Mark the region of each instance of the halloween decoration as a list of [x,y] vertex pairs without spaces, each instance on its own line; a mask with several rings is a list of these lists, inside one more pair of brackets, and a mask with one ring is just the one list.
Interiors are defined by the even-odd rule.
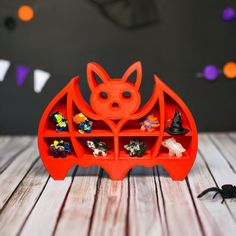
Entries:
[[8,17],[6,17],[4,21],[4,25],[6,28],[6,29],[10,30],[14,30],[16,27],[17,26],[15,18],[14,18],[10,16]]
[[107,155],[108,145],[106,143],[102,142],[98,139],[93,139],[95,140],[89,141],[86,142],[88,147],[93,151],[94,158],[95,157],[96,157],[100,154],[105,157]]
[[188,132],[189,132],[189,130],[182,127],[181,114],[176,108],[174,116],[172,119],[171,125],[167,128],[166,127],[166,132],[167,132],[172,135],[179,135],[184,134]]
[[71,149],[69,143],[67,143],[62,140],[60,142],[56,140],[49,146],[49,147],[48,151],[49,155],[53,155],[55,158],[62,157],[62,158],[67,156],[70,152],[71,154]]
[[80,113],[76,114],[73,118],[73,122],[77,125],[79,133],[90,133],[92,129],[92,126],[93,122],[89,120],[88,119],[83,113]]
[[213,197],[213,199],[215,198],[217,194],[220,194],[222,198],[222,202],[220,203],[222,203],[226,200],[224,199],[236,198],[236,186],[230,185],[231,184],[226,184],[221,186],[221,189],[217,187],[212,187],[205,190],[197,196],[199,197],[197,198],[200,198],[204,196],[206,194],[210,192],[216,192]]
[[223,68],[223,72],[226,77],[226,78],[231,79],[232,79],[236,78],[236,62],[232,61],[231,62],[227,62],[224,66]]
[[169,149],[169,154],[167,154],[171,157],[176,155],[178,157],[182,157],[182,153],[186,151],[180,143],[176,142],[177,141],[173,138],[168,138],[170,139],[164,139],[166,140],[162,141],[162,145],[167,148]]
[[203,71],[203,75],[206,80],[213,80],[217,79],[218,75],[219,77],[220,72],[218,68],[214,65],[206,65]]
[[68,131],[67,120],[60,112],[56,111],[57,112],[53,112],[51,115],[50,113],[49,120],[52,122],[56,125],[56,131],[59,132]]
[[[76,77],[60,92],[55,97],[49,104],[42,116],[39,126],[38,133],[38,141],[41,158],[46,168],[54,179],[64,179],[67,173],[72,166],[77,165],[84,167],[95,165],[100,166],[106,171],[113,180],[119,180],[123,179],[128,171],[136,165],[142,165],[147,167],[151,167],[159,164],[166,168],[173,180],[183,180],[190,170],[195,160],[197,149],[197,132],[194,120],[190,112],[182,100],[154,74],[155,83],[152,95],[146,104],[140,108],[141,100],[141,95],[139,91],[142,77],[142,70],[141,63],[137,62],[132,65],[126,70],[121,78],[111,78],[103,68],[96,63],[92,62],[87,65],[87,78],[89,87],[91,91],[90,100],[89,104],[84,100],[79,88],[78,77]],[[185,158],[178,158],[176,155],[169,159],[168,150],[161,147],[161,143],[169,135],[165,131],[165,121],[172,115],[176,108],[179,108],[184,116],[184,124],[188,124],[189,135],[180,136],[182,144],[186,150],[184,154]],[[73,151],[65,161],[52,158],[48,158],[48,153],[45,149],[49,139],[64,137],[68,139]],[[62,133],[55,133],[53,128],[49,123],[49,115],[56,111],[60,111],[67,116],[68,120],[68,132]],[[140,128],[140,120],[144,120],[151,114],[158,114],[158,121],[159,123],[158,132],[143,132]],[[93,121],[92,132],[88,133],[82,129],[82,133],[78,132],[78,127],[74,123],[79,118],[78,123],[82,122],[87,119]],[[187,132],[182,126],[179,112],[176,112],[176,116],[173,120],[174,131],[178,130],[177,134]],[[174,153],[180,156],[183,150],[170,145]],[[77,117],[73,117],[78,113],[82,113],[85,117]],[[143,156],[142,158],[133,158],[133,156]],[[99,154],[101,157],[106,156],[106,158],[99,158]],[[93,157],[98,155],[98,159]]]
[[142,142],[139,140],[130,140],[130,142],[128,144],[124,145],[124,148],[128,151],[130,156],[133,157],[135,156],[142,157],[145,152],[146,152],[147,148],[146,144]]
[[228,22],[234,20],[236,17],[236,11],[235,9],[231,7],[226,7],[228,8],[223,9],[222,13],[222,17],[224,21]]
[[127,29],[133,29],[147,26],[158,22],[159,18],[159,12],[157,6],[156,0],[148,0],[150,1],[142,0],[128,0],[130,1],[124,0],[89,0],[93,3],[95,3],[98,8],[103,15],[112,22],[119,27]]
[[156,118],[153,114],[149,114],[140,124],[141,124],[141,130],[144,131],[152,132],[156,130],[160,125],[158,120],[157,117]]

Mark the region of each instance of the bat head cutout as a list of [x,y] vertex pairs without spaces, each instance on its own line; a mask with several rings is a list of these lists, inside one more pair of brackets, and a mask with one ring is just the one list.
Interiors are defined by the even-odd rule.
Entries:
[[[110,78],[104,69],[99,65],[93,62],[88,64],[87,69],[87,77],[89,86],[91,90],[90,104],[93,110],[98,114],[102,116],[110,119],[117,120],[127,116],[136,112],[140,105],[141,101],[141,97],[139,92],[139,88],[141,83],[142,72],[141,63],[137,62],[129,67],[121,78]],[[136,77],[135,83],[128,81],[133,73],[135,73]],[[97,81],[96,75],[101,81],[100,85]]]

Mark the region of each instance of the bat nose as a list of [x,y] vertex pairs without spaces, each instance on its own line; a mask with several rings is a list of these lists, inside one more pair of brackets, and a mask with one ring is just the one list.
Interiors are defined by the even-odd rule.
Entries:
[[111,109],[118,110],[120,108],[120,104],[117,102],[112,102],[111,107],[113,108]]

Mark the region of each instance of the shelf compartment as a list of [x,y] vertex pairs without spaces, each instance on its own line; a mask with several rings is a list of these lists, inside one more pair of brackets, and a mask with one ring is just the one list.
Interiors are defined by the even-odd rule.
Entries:
[[64,136],[62,137],[44,137],[44,143],[45,147],[44,145],[45,150],[47,150],[47,154],[48,153],[48,149],[51,144],[53,144],[54,140],[56,140],[60,142],[62,139],[64,142],[68,142],[70,145],[71,151],[70,155],[69,153],[66,157],[60,157],[56,158],[51,155],[48,154],[48,159],[49,158],[52,158],[56,160],[62,159],[66,160],[68,159],[72,159],[76,158],[75,152],[73,148],[73,146],[71,142],[70,138]]
[[[140,123],[150,114],[152,114],[157,118],[160,123],[160,113],[159,102],[157,102],[151,110],[146,116],[139,118],[141,119],[135,120],[130,120],[125,123],[122,127],[121,129],[121,133],[125,132],[125,133],[130,130],[131,130],[135,133],[139,133],[137,132],[140,131],[140,133],[143,133],[142,137],[143,136],[155,136],[154,134],[152,135],[152,133],[159,132],[160,128],[160,125],[155,131],[151,132],[145,131],[141,131],[141,125]],[[136,134],[138,135],[140,134]]]
[[93,121],[93,123],[91,133],[83,133],[83,134],[79,132],[77,126],[73,121],[73,116],[81,112],[73,102],[72,109],[72,121],[73,133],[75,137],[85,137],[89,136],[93,137],[98,136],[113,136],[112,132],[109,126],[102,120],[93,120],[88,117],[89,120]]
[[160,150],[158,154],[157,159],[185,159],[190,157],[189,152],[190,154],[191,145],[191,141],[192,137],[190,136],[183,136],[177,135],[179,136],[169,136],[162,139],[164,140],[173,137],[176,141],[182,145],[186,150],[183,154],[183,156],[181,157],[172,156],[172,157],[168,155],[169,151],[169,149],[165,147],[162,144]]
[[[55,131],[57,134],[56,129],[56,125],[52,122],[49,120],[50,113],[51,115],[52,113],[57,111],[61,113],[66,119],[68,119],[67,114],[66,106],[67,102],[67,95],[64,95],[52,108],[48,115],[48,116],[45,128],[46,128],[47,132],[48,130],[53,131]],[[64,132],[60,132],[62,133],[66,133],[68,131],[62,131]]]
[[[127,159],[131,160],[136,159],[150,159],[152,156],[152,149],[156,141],[156,139],[152,137],[148,137],[144,136],[146,137],[139,137],[141,138],[133,137],[119,137],[119,159]],[[133,156],[135,157],[130,157],[128,152],[125,150],[124,145],[128,144],[131,139],[137,139],[143,142],[147,145],[147,150],[143,156],[141,157]]]
[[[181,118],[182,124],[183,127],[189,130],[189,132],[185,134],[185,136],[190,135],[191,137],[191,130],[189,122],[183,110],[182,109],[169,95],[165,94],[164,96],[165,106],[165,122],[172,119],[174,116],[176,108],[181,114]],[[168,124],[165,124],[165,127],[168,127],[171,123],[171,121],[169,121]]]
[[[83,148],[84,152],[84,154],[83,158],[86,159],[95,159],[99,160],[106,159],[115,159],[114,150],[114,137],[106,137],[98,136],[94,137],[88,136],[90,137],[77,137],[76,139],[80,144]],[[101,141],[106,143],[109,147],[108,151],[107,152],[107,156],[103,157],[102,155],[97,156],[99,157],[94,157],[93,155],[93,151],[89,148],[87,146],[86,141],[91,140],[95,139],[93,138],[97,138],[101,140]]]

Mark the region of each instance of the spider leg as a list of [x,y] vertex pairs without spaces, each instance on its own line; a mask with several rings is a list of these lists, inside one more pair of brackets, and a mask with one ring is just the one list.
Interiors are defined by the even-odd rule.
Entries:
[[214,199],[217,195],[218,194],[220,193],[218,192],[216,192],[213,197],[212,199]]
[[220,189],[216,187],[213,187],[209,188],[205,190],[196,197],[200,198],[209,192],[214,191],[218,192],[219,193],[220,193]]

